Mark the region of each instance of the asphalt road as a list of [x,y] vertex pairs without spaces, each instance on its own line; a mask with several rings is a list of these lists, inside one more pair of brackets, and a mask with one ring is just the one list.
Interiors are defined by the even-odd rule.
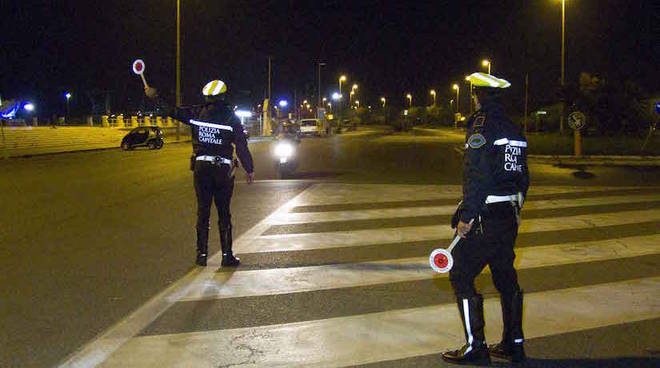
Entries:
[[[112,150],[54,155],[0,161],[0,327],[0,367],[41,367],[57,364],[93,338],[130,314],[159,292],[191,272],[194,255],[195,201],[191,173],[188,169],[189,144],[172,144],[159,151],[138,150],[127,152]],[[235,239],[245,233],[268,215],[316,183],[409,185],[459,185],[462,173],[459,154],[453,149],[459,142],[450,137],[394,135],[379,130],[303,140],[299,148],[300,168],[292,180],[278,180],[271,155],[271,141],[250,143],[256,164],[257,183],[247,186],[242,172],[238,177],[232,205]],[[378,288],[356,287],[345,293],[334,291],[224,301],[222,311],[228,312],[204,327],[177,322],[190,320],[200,306],[182,303],[144,330],[141,335],[181,332],[175,326],[191,331],[245,327],[374,312],[450,302],[428,291],[433,281],[417,281],[411,284],[395,284]],[[412,242],[410,247],[362,247],[343,253],[321,249],[292,252],[244,252],[245,269],[268,269],[367,261],[424,255],[432,245],[428,242]],[[532,165],[532,186],[648,186],[660,184],[660,170],[639,168],[595,168],[577,172],[548,165]],[[402,222],[383,219],[332,223],[317,225],[283,224],[267,229],[272,234],[324,233],[406,226],[430,226],[447,222],[445,217],[415,217]],[[657,338],[658,319],[645,324],[638,322],[612,329],[576,332],[567,340],[577,342],[596,335],[619,352],[632,354],[648,348],[657,352],[659,345],[630,347],[620,335],[637,334],[637,338]],[[622,263],[618,274],[589,281],[592,274],[605,275],[612,265],[603,261],[575,276],[578,285],[620,281],[633,277],[657,276],[658,258],[653,256],[647,268],[639,267],[634,257]],[[566,340],[555,336],[529,342],[530,352],[561,351]],[[380,363],[373,366],[426,366],[438,360],[435,354]],[[533,290],[558,289],[562,285],[545,285],[543,273],[528,271],[527,288]],[[368,210],[360,201],[335,208],[320,202],[300,211]],[[619,208],[618,211],[647,211],[657,207],[658,201],[651,200]],[[211,217],[210,253],[219,251],[216,217]],[[642,234],[656,234],[659,222],[650,220],[638,226]],[[576,230],[567,230],[574,239],[599,239],[597,230],[583,234]],[[556,265],[547,271],[559,278],[576,270]],[[427,199],[400,201],[400,206],[430,206]],[[654,189],[624,190],[619,195],[653,193]],[[361,300],[381,300],[376,304],[350,305],[355,296]],[[559,241],[566,233],[547,233],[547,242]],[[611,225],[610,232],[626,232],[626,225]],[[283,313],[273,321],[273,305]],[[537,218],[551,217],[559,214],[539,212]],[[448,206],[456,202],[453,197],[439,204]],[[228,306],[250,313],[233,314]],[[448,283],[439,288],[449,294]],[[321,311],[310,308],[325,304]],[[215,300],[206,307],[218,306]]]

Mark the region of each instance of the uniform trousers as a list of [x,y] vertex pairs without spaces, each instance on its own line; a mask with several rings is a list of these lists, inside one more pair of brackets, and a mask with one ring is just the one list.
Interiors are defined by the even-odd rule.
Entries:
[[206,244],[200,244],[200,242],[207,243],[210,213],[212,201],[215,201],[215,205],[218,213],[218,224],[221,232],[227,230],[231,230],[231,218],[230,207],[234,184],[234,176],[229,177],[231,169],[229,165],[221,164],[217,164],[205,161],[196,161],[194,167],[194,184],[197,200],[197,221],[198,247],[206,248]]
[[515,254],[513,249],[518,230],[518,225],[516,217],[516,210],[510,202],[500,202],[486,205],[480,212],[480,224],[476,218],[471,230],[465,239],[461,239],[459,244],[453,249],[452,253],[454,264],[450,272],[449,278],[457,298],[468,298],[476,296],[475,280],[487,264],[490,268],[493,282],[496,288],[502,296],[509,297],[520,289],[514,264]]

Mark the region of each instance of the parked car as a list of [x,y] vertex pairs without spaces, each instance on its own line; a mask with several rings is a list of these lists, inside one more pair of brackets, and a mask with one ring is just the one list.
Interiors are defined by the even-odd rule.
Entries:
[[137,127],[130,131],[127,135],[122,138],[121,147],[124,150],[131,150],[137,147],[147,147],[150,149],[159,149],[163,147],[164,141],[162,135],[162,131],[156,127]]
[[319,119],[302,119],[300,122],[300,136],[320,136],[321,123]]

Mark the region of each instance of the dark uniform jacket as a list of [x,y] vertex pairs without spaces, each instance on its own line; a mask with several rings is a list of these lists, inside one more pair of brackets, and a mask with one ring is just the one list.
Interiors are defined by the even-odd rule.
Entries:
[[480,209],[485,205],[486,197],[490,195],[514,195],[521,192],[525,197],[529,186],[529,176],[526,157],[527,153],[527,142],[521,131],[507,116],[502,105],[492,102],[482,105],[480,110],[474,113],[467,122],[467,129],[464,158],[463,201],[460,220],[467,223],[478,215]]
[[253,160],[247,146],[247,136],[240,122],[229,105],[222,101],[210,103],[194,108],[177,108],[175,114],[176,119],[192,127],[192,134],[193,151],[195,156],[207,155],[212,156],[218,156],[232,161],[234,149],[232,143],[235,147],[237,155],[246,172],[253,173]]

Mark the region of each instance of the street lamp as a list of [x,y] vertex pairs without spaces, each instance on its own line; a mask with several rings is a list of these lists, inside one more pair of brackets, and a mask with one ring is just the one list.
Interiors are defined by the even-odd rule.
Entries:
[[406,97],[409,101],[409,107],[412,107],[412,96],[411,94],[407,94]]
[[72,95],[70,92],[66,92],[64,96],[66,100],[66,115],[68,118],[69,114],[69,100],[71,99]]
[[430,92],[430,94],[433,98],[433,105],[435,108],[436,102],[436,91],[433,89],[431,89]]
[[349,94],[349,107],[352,103],[352,99],[355,93],[354,89],[353,91],[352,89]]
[[488,59],[484,59],[482,62],[482,66],[487,67],[488,73],[490,76],[491,72],[491,63]]
[[280,100],[279,103],[278,103],[281,108],[284,108],[288,106],[288,101],[286,100]]
[[332,95],[332,99],[336,101],[339,101],[342,97],[342,95],[340,93],[336,92],[335,91]]
[[386,99],[385,97],[381,97],[380,100],[382,103],[382,107],[385,108],[386,103]]
[[458,84],[453,84],[452,88],[455,90],[456,90],[456,112],[459,113],[459,102],[460,92],[460,88]]
[[345,75],[341,75],[339,79],[339,92],[341,95],[342,87],[342,82],[344,82],[348,79],[347,78]]

